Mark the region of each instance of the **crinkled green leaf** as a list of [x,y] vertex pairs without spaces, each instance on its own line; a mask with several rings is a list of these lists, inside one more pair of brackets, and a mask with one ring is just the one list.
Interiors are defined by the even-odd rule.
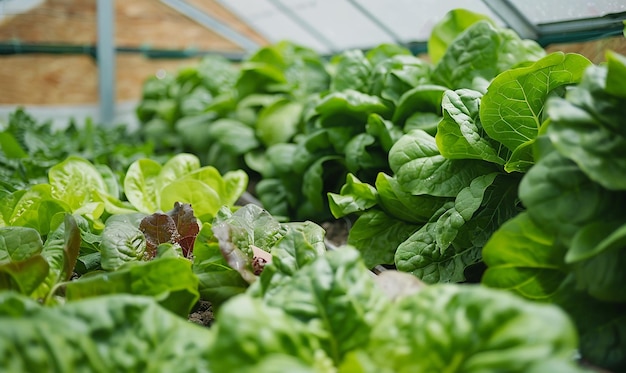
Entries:
[[215,342],[211,346],[207,356],[214,371],[224,372],[239,371],[252,373],[265,359],[276,359],[284,356],[303,365],[316,368],[317,372],[332,372],[332,363],[322,348],[318,339],[308,331],[305,324],[292,317],[281,307],[270,307],[259,300],[246,295],[242,295],[232,299],[221,308],[217,316],[217,322],[213,325]]
[[324,240],[325,232],[322,227],[312,222],[308,221],[306,222],[293,222],[284,224],[285,233],[271,248],[272,259],[271,263],[266,264],[260,276],[260,281],[254,284],[260,286],[255,290],[249,290],[254,294],[262,295],[265,297],[272,297],[271,293],[291,282],[293,277],[304,267],[308,265],[326,252],[326,246]]
[[556,358],[566,364],[571,362],[576,351],[578,340],[576,329],[565,313],[556,306],[532,303],[506,292],[473,285],[440,285],[427,286],[414,295],[402,299],[384,315],[376,325],[367,351],[372,360],[388,372],[406,373],[411,372],[526,372],[538,362]]
[[102,241],[100,245],[101,262],[101,266],[104,270],[111,271],[116,270],[126,263],[134,261],[148,259],[146,251],[146,238],[139,228],[140,222],[146,215],[142,213],[125,215],[114,215],[107,219],[102,235]]
[[437,246],[439,250],[444,251],[450,246],[463,226],[470,220],[483,203],[483,201],[486,191],[493,183],[497,175],[496,173],[479,176],[472,181],[469,186],[460,191],[455,200],[454,206],[446,211],[437,219],[436,228],[437,233],[436,238]]
[[437,127],[436,141],[441,154],[448,159],[479,159],[502,165],[505,163],[501,149],[502,145],[489,138],[482,127],[479,116],[479,108],[482,94],[476,91],[465,89],[454,91],[449,90],[445,92],[442,100],[443,118]]
[[[114,295],[73,302],[54,308],[28,306],[22,317],[0,317],[0,367],[9,372],[63,372],[82,371],[99,372],[122,371],[147,371],[210,372],[209,364],[205,357],[213,340],[212,335],[205,329],[178,317],[160,307],[151,298],[125,295]],[[15,304],[19,298],[14,294],[6,292],[0,295],[0,303]]]
[[26,227],[0,227],[0,263],[18,262],[27,259],[33,255],[40,254],[43,248],[43,244],[41,236],[35,229]]
[[357,251],[348,246],[320,257],[294,274],[291,281],[264,298],[268,305],[282,309],[287,314],[304,323],[309,324],[322,343],[322,347],[335,363],[339,363],[347,352],[366,345],[370,337],[370,329],[380,321],[381,312],[387,303],[382,293],[375,286],[373,278],[363,264]]

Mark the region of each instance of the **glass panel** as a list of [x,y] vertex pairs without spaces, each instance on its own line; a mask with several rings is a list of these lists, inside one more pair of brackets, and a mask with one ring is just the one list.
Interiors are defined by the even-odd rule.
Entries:
[[[428,40],[432,27],[450,10],[456,8],[465,8],[488,15],[501,24],[504,24],[479,0],[450,0],[446,1],[436,0],[395,0],[391,1],[369,0],[355,0],[356,6],[346,0],[278,0],[270,1],[248,0],[221,0],[220,2],[273,42],[286,39],[314,48],[321,53],[356,48],[366,48],[387,42],[411,42]],[[289,9],[285,13],[281,6]],[[289,17],[291,12],[296,17]]]
[[419,1],[409,0],[382,1],[378,0],[359,0],[358,2],[402,39],[403,42],[426,41],[430,36],[431,31],[434,25],[441,20],[448,11],[458,8],[464,8],[479,13],[487,15],[502,25],[503,23],[485,6],[481,0],[450,0],[446,1],[436,0],[423,0]]
[[299,44],[310,47],[321,53],[330,53],[330,48],[317,39],[310,33],[293,19],[284,13],[271,2],[263,0],[224,0],[219,2],[242,19],[245,22],[273,43],[286,39]]
[[622,0],[597,0],[593,1],[587,0],[568,0],[567,2],[559,1],[531,0],[510,0],[531,22],[538,24],[580,19],[599,17],[609,14],[622,12],[626,11],[626,1]]

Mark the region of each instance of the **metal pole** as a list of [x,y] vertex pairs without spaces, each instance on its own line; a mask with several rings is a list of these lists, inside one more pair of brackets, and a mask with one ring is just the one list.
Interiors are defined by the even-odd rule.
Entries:
[[99,91],[100,121],[105,125],[112,125],[115,113],[115,48],[114,37],[115,11],[114,0],[97,0],[97,63],[98,69]]

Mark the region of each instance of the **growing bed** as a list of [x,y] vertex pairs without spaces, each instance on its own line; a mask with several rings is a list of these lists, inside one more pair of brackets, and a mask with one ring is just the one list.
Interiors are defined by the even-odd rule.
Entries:
[[[433,33],[427,61],[396,45],[381,45],[369,51],[351,50],[326,60],[309,49],[287,42],[264,47],[238,66],[214,56],[174,74],[147,79],[137,114],[142,126],[137,132],[72,122],[61,133],[17,110],[0,135],[2,182],[0,192],[0,366],[6,371],[352,372],[549,372],[622,371],[626,367],[624,263],[626,164],[624,160],[626,104],[626,57],[607,50],[606,63],[596,65],[578,53],[547,52],[537,44],[498,26],[483,16],[458,9],[443,20]],[[456,11],[475,22],[461,26],[454,22]]]

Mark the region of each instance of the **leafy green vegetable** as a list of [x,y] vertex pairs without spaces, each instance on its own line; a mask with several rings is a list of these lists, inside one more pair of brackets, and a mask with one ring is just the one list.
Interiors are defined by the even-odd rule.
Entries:
[[450,45],[456,38],[460,34],[471,25],[481,20],[491,21],[487,16],[464,9],[453,9],[445,14],[443,18],[433,27],[428,42],[428,55],[434,63],[438,63],[443,56]]
[[32,297],[45,299],[54,291],[54,287],[61,282],[68,281],[73,274],[77,259],[80,252],[80,244],[81,240],[80,231],[75,218],[71,215],[65,214],[64,224],[48,236],[42,250],[41,254],[47,261],[49,266],[49,270],[46,278],[34,293]]
[[466,372],[491,371],[526,372],[547,359],[554,359],[569,367],[564,371],[578,372],[572,360],[577,346],[577,336],[575,328],[564,312],[554,306],[530,303],[506,293],[475,286],[436,285],[427,287],[415,295],[402,299],[387,311],[373,329],[370,343],[367,349],[367,356],[384,372],[399,372],[432,371],[445,372],[462,371]]
[[150,296],[154,297],[162,306],[181,316],[187,316],[195,302],[199,299],[198,288],[198,280],[191,270],[191,262],[185,258],[171,257],[163,257],[147,262],[131,262],[113,272],[97,273],[65,284],[66,298],[71,301],[112,294],[128,294]]
[[[506,71],[494,79],[481,101],[480,112],[481,123],[486,133],[493,139],[498,141],[512,151],[516,151],[520,146],[536,138],[545,119],[544,110],[545,101],[558,87],[579,82],[586,67],[592,63],[580,55],[555,52],[537,61],[531,65]],[[520,170],[521,165],[513,167],[509,164],[505,168],[509,170]]]
[[510,289],[528,298],[554,302],[569,313],[581,333],[581,353],[583,358],[596,365],[619,371],[626,367],[623,341],[625,328],[623,312],[626,295],[622,286],[624,278],[621,268],[624,262],[624,227],[626,216],[618,206],[622,206],[626,197],[620,182],[619,163],[624,161],[624,153],[618,145],[623,139],[623,130],[618,124],[626,103],[618,90],[610,90],[607,81],[626,67],[625,61],[615,58],[610,65],[588,67],[580,83],[569,89],[564,98],[554,97],[548,99],[545,111],[550,119],[544,134],[538,138],[533,149],[537,159],[535,164],[522,179],[519,190],[519,196],[527,211],[502,226],[485,245],[484,256],[488,268],[483,279],[486,285]]
[[149,257],[154,257],[159,245],[165,243],[170,243],[178,245],[182,250],[183,257],[191,258],[193,254],[194,241],[199,231],[198,223],[190,204],[176,202],[173,209],[164,214],[160,213],[156,213],[143,218],[139,225],[139,230],[144,234],[145,238],[146,250]]
[[210,221],[221,207],[225,205],[232,206],[244,191],[247,185],[247,175],[242,171],[233,171],[222,176],[214,167],[208,166],[200,167],[199,159],[195,156],[190,154],[178,154],[170,159],[162,166],[158,163],[148,159],[138,160],[131,165],[124,179],[124,191],[130,203],[140,211],[146,213],[153,213],[157,211],[168,211],[173,208],[176,202],[191,204],[198,219],[204,222]]
[[436,142],[441,154],[448,159],[479,159],[501,165],[505,163],[502,145],[487,136],[480,120],[479,111],[482,96],[479,92],[467,89],[461,89],[456,91],[449,90],[445,92],[442,100],[443,118],[437,127]]
[[0,365],[6,372],[40,371],[56,372],[83,371],[105,372],[110,371],[153,371],[210,372],[209,364],[204,357],[209,351],[212,340],[211,333],[178,317],[158,306],[154,300],[147,297],[123,295],[112,295],[74,302],[52,308],[40,307],[32,301],[10,292],[2,292],[0,296],[0,304],[13,304],[11,314],[0,310]]
[[468,27],[452,41],[435,67],[432,77],[434,82],[452,89],[466,88],[484,92],[490,81],[500,73],[512,68],[516,65],[528,61],[534,61],[544,56],[545,52],[536,42],[529,40],[523,40],[512,30],[497,27],[487,20],[479,20]]
[[2,227],[0,230],[0,285],[1,289],[18,291],[28,296],[45,280],[49,270],[49,265],[45,258],[41,255],[43,248],[43,243],[41,237],[37,231],[31,228],[23,227]]
[[101,266],[103,270],[112,271],[118,269],[126,263],[147,258],[146,247],[146,238],[139,228],[140,221],[146,216],[142,213],[136,213],[134,214],[126,214],[114,215],[107,219],[104,229],[101,236],[102,238],[99,248],[101,255]]

